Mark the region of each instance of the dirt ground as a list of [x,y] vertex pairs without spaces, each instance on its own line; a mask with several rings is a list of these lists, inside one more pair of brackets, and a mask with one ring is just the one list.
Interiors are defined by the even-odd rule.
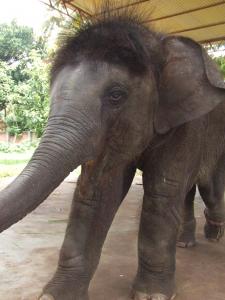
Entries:
[[[50,278],[56,267],[59,249],[63,239],[67,218],[75,183],[68,180],[60,185],[43,204],[23,220],[0,235],[0,300],[36,300],[43,286]],[[90,288],[90,300],[127,300],[137,265],[136,251],[138,224],[143,192],[139,176],[134,181],[131,189],[116,217],[107,238],[103,251],[100,264]],[[197,235],[198,245],[191,249],[177,249],[177,300],[225,300],[225,238],[219,243],[212,243],[204,239],[203,230],[204,219],[202,202],[197,196],[196,207],[196,215],[198,224]],[[0,181],[0,188],[5,185],[7,181]]]

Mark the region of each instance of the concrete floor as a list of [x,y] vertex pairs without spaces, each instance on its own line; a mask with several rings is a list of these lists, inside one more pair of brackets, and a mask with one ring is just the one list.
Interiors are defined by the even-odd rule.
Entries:
[[[37,298],[44,284],[48,281],[55,270],[60,246],[64,235],[67,218],[75,183],[66,181],[54,191],[47,201],[26,218],[0,235],[0,300],[33,300]],[[142,195],[142,186],[138,184],[141,178],[137,176],[128,195],[117,215],[112,226],[103,250],[100,264],[90,288],[90,300],[127,300],[132,280],[135,274],[137,261],[136,256],[136,248],[137,234]],[[196,213],[198,225],[197,235],[198,245],[191,249],[177,249],[177,300],[225,300],[225,238],[219,243],[211,243],[204,239],[203,232],[204,219],[203,214],[203,206],[201,200],[197,199],[196,204]],[[7,181],[0,181],[0,188],[5,185]]]

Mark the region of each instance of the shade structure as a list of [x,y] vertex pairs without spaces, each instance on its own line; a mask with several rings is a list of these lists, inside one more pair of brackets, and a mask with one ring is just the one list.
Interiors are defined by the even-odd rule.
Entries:
[[[114,9],[123,9],[126,7],[132,7],[136,10],[146,11],[149,12],[149,16],[144,23],[159,31],[175,35],[180,35],[189,37],[201,43],[213,41],[225,40],[225,0],[148,0],[112,0]],[[102,0],[61,0],[62,4],[72,9],[77,9],[85,15],[94,17],[96,13],[96,7],[102,3]]]

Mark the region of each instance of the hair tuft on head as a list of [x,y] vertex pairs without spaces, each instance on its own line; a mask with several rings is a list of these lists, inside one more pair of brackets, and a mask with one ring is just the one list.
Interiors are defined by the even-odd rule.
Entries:
[[103,1],[101,5],[95,6],[95,13],[91,19],[83,24],[79,30],[74,33],[68,35],[64,35],[61,41],[61,46],[57,53],[52,69],[52,81],[63,66],[69,65],[76,65],[82,60],[90,60],[98,62],[106,62],[119,65],[124,66],[131,72],[135,74],[144,74],[150,64],[157,64],[159,52],[159,41],[161,36],[143,25],[144,21],[150,18],[150,12],[146,12],[140,9],[138,11],[135,6],[129,1],[119,8],[115,1]]

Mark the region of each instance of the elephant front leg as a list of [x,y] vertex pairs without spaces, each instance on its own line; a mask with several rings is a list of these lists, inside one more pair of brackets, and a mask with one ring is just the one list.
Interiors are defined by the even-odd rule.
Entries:
[[145,192],[142,211],[139,235],[138,255],[139,257],[138,269],[134,284],[134,300],[145,300],[149,299],[154,300],[166,300],[173,299],[175,291],[175,282],[174,278],[175,272],[175,262],[176,242],[179,228],[181,221],[181,209],[177,204],[181,194],[176,183],[165,178],[162,178],[162,182],[152,183],[146,189],[146,184],[144,183]]
[[45,300],[88,300],[88,286],[98,264],[103,244],[109,228],[112,222],[114,216],[122,200],[125,196],[131,184],[135,171],[134,166],[118,167],[109,171],[96,165],[90,166],[90,164],[83,167],[79,182],[75,192],[69,221],[63,245],[61,251],[57,270],[53,278],[46,286],[40,299]]

